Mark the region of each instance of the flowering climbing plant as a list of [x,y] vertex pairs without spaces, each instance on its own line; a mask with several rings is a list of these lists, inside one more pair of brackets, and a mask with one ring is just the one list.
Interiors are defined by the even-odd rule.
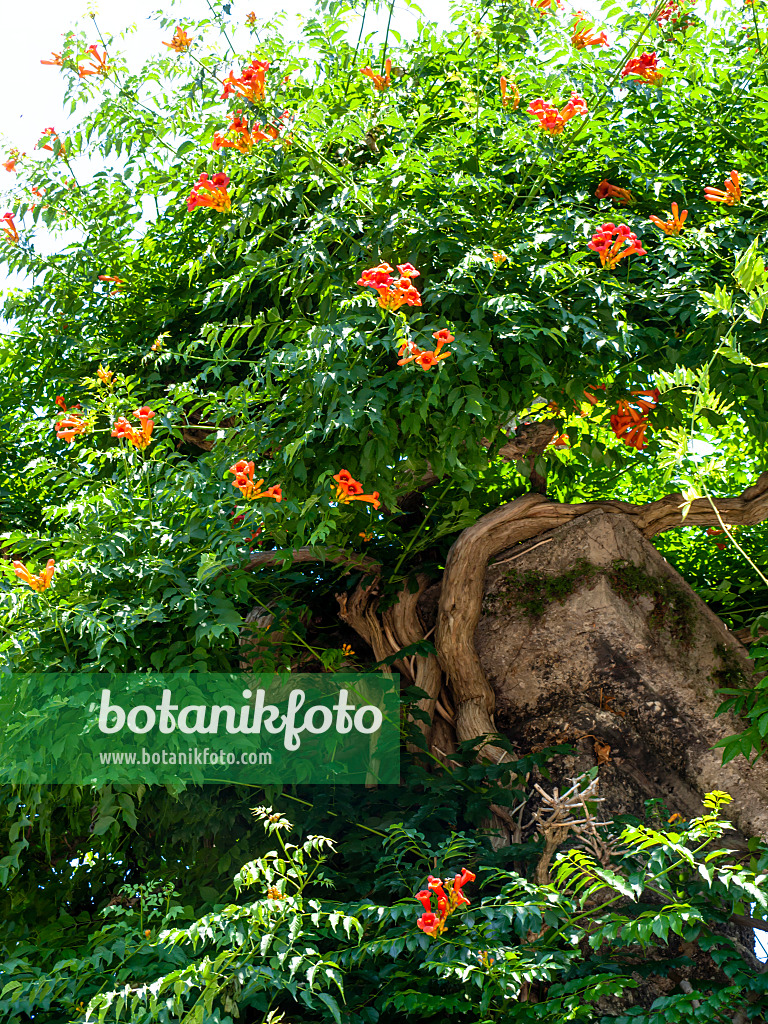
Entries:
[[[450,31],[421,19],[399,5],[323,3],[294,25],[213,0],[204,19],[160,13],[141,27],[152,51],[145,67],[133,66],[96,15],[39,51],[32,72],[73,111],[67,122],[52,108],[38,137],[2,140],[0,256],[16,282],[3,293],[0,461],[0,672],[225,672],[242,663],[245,634],[259,638],[249,671],[327,671],[350,659],[370,669],[379,657],[332,614],[360,585],[388,608],[419,573],[438,580],[453,542],[483,515],[540,487],[552,500],[647,502],[678,491],[681,500],[740,493],[766,468],[768,371],[764,349],[768,283],[765,261],[765,7],[760,1],[691,14],[689,4],[636,0],[580,11],[568,0],[452,5]],[[237,786],[215,795],[115,789],[100,795],[2,790],[0,872],[8,934],[35,936],[44,920],[46,953],[22,958],[0,986],[0,1015],[23,1012],[36,1021],[84,1020],[90,999],[119,990],[105,1012],[149,1020],[167,994],[184,1020],[232,1018],[245,986],[222,952],[211,952],[207,998],[192,1006],[193,968],[156,943],[159,923],[176,928],[215,912],[241,863],[260,853]],[[556,980],[575,944],[542,938],[548,898],[521,913],[513,947],[553,953],[546,978],[522,975],[481,926],[490,887],[466,883],[468,908],[445,880],[476,860],[462,854],[436,863],[434,851],[418,871],[402,874],[389,923],[403,944],[374,965],[398,971],[400,955],[425,955],[434,985],[410,1015],[424,1021],[445,996],[450,1020],[479,1019],[466,985],[520,999],[525,986],[575,985],[589,973]],[[745,527],[735,538],[757,568],[746,569],[725,522],[716,536],[696,527],[659,544],[723,616],[743,628],[768,601],[760,567],[762,527]],[[109,956],[100,950],[92,909],[118,899],[123,872],[156,878],[179,864],[184,899],[131,931],[110,933]],[[314,988],[344,1004],[330,958],[303,987],[314,1019],[339,1022]],[[290,956],[250,946],[248,965],[278,971],[288,1021],[311,1011],[290,1005]],[[283,914],[287,941],[296,892],[275,874],[255,915]],[[426,815],[422,783],[410,783],[410,833],[435,829],[448,800]],[[352,845],[332,870],[360,896],[372,886]],[[530,425],[549,422],[550,441],[519,458],[505,455]],[[169,986],[139,1009],[138,984],[160,959]],[[370,792],[322,806],[355,820],[379,798]],[[379,1018],[393,1020],[420,984],[410,976]],[[75,947],[77,968],[61,968],[55,992],[38,980]],[[274,1011],[266,980],[253,1002],[254,1021]],[[391,794],[359,827],[393,817]],[[131,922],[148,900],[111,903]],[[237,937],[239,906],[222,921],[222,934]],[[437,993],[442,964],[451,962],[451,984]],[[376,995],[353,1011],[367,1024]],[[429,646],[396,659],[406,670]],[[463,962],[445,950],[467,938]]]

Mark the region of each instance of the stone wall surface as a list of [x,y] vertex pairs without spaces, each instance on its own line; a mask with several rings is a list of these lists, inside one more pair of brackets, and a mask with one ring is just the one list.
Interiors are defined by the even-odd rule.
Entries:
[[[768,766],[760,761],[752,768],[742,756],[722,767],[720,750],[710,749],[716,741],[745,727],[733,715],[714,716],[723,699],[716,688],[750,676],[752,668],[744,648],[626,516],[595,510],[537,540],[500,556],[487,571],[483,614],[474,637],[482,667],[496,694],[496,726],[524,753],[557,743],[574,743],[580,752],[565,762],[566,775],[576,775],[598,762],[606,814],[642,813],[644,799],[661,798],[671,810],[687,818],[702,814],[701,797],[707,790],[725,790],[734,798],[728,815],[744,833],[768,839]],[[561,593],[533,610],[521,606],[543,577]],[[629,571],[632,587],[623,586],[628,566],[642,571]]]

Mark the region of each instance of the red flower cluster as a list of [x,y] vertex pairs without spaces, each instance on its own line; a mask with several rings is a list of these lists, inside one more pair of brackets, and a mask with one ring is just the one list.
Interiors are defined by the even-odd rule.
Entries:
[[193,188],[187,202],[187,210],[191,211],[200,206],[208,207],[219,212],[228,212],[231,208],[231,198],[227,191],[227,187],[230,183],[230,179],[224,172],[219,172],[209,179],[207,173],[201,173],[198,182]]
[[391,83],[391,59],[387,58],[385,61],[385,72],[384,76],[374,73],[370,66],[362,69],[360,69],[360,73],[368,77],[372,80],[375,90],[380,91],[384,91],[390,87]]
[[605,198],[616,199],[625,206],[634,202],[634,198],[628,190],[613,185],[604,179],[599,184],[594,195],[600,199]]
[[712,202],[722,202],[727,205],[735,205],[741,201],[740,177],[737,171],[732,170],[729,177],[724,183],[724,187],[725,191],[712,187],[706,187],[704,190],[706,200]]
[[577,93],[573,92],[570,99],[561,112],[556,107],[540,98],[534,99],[527,109],[527,113],[538,118],[543,129],[552,135],[559,134],[563,129],[568,120],[577,115],[585,115],[589,112],[585,102]]
[[5,240],[14,245],[18,244],[20,240],[19,234],[14,222],[13,216],[11,212],[6,212],[0,219],[0,226],[5,233]]
[[89,62],[90,68],[78,65],[78,73],[81,78],[91,75],[98,74],[106,75],[111,70],[111,66],[106,63],[107,59],[106,51],[100,56],[96,44],[92,44],[87,48],[86,53],[92,55]]
[[648,425],[647,414],[655,409],[658,405],[661,393],[655,388],[650,390],[636,390],[631,392],[631,396],[639,396],[629,400],[619,400],[617,413],[610,417],[610,424],[614,434],[626,444],[640,450],[645,444],[645,432]]
[[382,263],[375,267],[364,271],[357,282],[358,286],[374,288],[378,293],[378,304],[381,308],[390,310],[394,312],[404,305],[421,306],[421,297],[419,292],[412,284],[410,279],[419,276],[419,272],[410,264],[398,265],[397,269],[400,275],[398,279],[393,278],[393,269],[388,263]]
[[120,439],[124,438],[141,451],[145,450],[150,443],[154,425],[153,420],[155,413],[144,405],[132,414],[141,421],[141,429],[137,430],[129,423],[125,417],[119,417],[114,426],[111,435]]
[[[424,912],[417,920],[417,927],[427,935],[432,936],[442,933],[447,917],[461,905],[469,905],[470,901],[461,890],[468,881],[474,881],[477,875],[466,869],[462,869],[461,874],[455,876],[453,880],[447,879],[444,884],[439,878],[430,875],[428,882],[429,889],[420,891],[415,897],[423,904]],[[432,892],[437,898],[437,914],[433,913],[431,904]],[[447,894],[443,885],[449,886]]]
[[[452,343],[456,338],[445,328],[435,332],[431,335],[436,339],[437,344],[434,350],[420,350],[413,342],[404,342],[397,355],[401,356],[396,365],[402,366],[413,361],[423,370],[428,370],[438,362],[448,357],[451,353],[447,352],[439,354],[442,347]],[[412,353],[407,357],[403,357],[406,350]]]
[[239,77],[235,77],[234,72],[230,72],[229,76],[221,82],[225,87],[220,99],[226,99],[231,95],[236,94],[253,103],[266,99],[265,76],[270,66],[269,62],[253,60],[250,66],[246,67]]
[[255,464],[251,461],[240,460],[227,470],[236,475],[232,485],[239,489],[245,499],[252,500],[263,497],[275,498],[278,503],[282,500],[282,493],[280,485],[274,485],[264,490],[261,489],[265,479],[254,480]]
[[632,254],[645,255],[646,251],[642,247],[640,240],[625,224],[617,226],[612,223],[602,224],[600,229],[596,232],[587,247],[597,252],[604,268],[612,269],[624,258]]
[[657,66],[657,61],[656,52],[651,53],[644,53],[639,57],[630,59],[624,68],[621,73],[622,77],[630,75],[635,75],[644,81],[655,86],[659,86],[663,80],[663,76]]
[[13,561],[12,566],[16,575],[31,587],[35,592],[40,593],[45,590],[50,586],[54,571],[55,563],[54,559],[49,559],[44,571],[38,575],[30,573],[21,561]]
[[334,475],[333,480],[337,483],[335,498],[342,504],[346,504],[353,500],[359,500],[372,503],[375,510],[380,506],[378,491],[368,495],[363,493],[364,488],[360,482],[353,479],[350,473],[343,468],[338,474]]

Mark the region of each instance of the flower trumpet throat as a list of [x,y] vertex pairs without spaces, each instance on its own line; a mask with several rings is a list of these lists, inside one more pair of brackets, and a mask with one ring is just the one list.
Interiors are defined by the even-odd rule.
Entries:
[[12,566],[15,574],[33,590],[39,594],[50,587],[55,568],[55,562],[52,557],[47,563],[44,571],[37,575],[31,573],[21,561],[13,561]]
[[334,498],[341,504],[347,504],[351,501],[357,500],[371,503],[376,510],[380,507],[379,492],[368,494],[363,493],[364,489],[362,484],[353,478],[349,471],[342,469],[332,479],[337,483]]

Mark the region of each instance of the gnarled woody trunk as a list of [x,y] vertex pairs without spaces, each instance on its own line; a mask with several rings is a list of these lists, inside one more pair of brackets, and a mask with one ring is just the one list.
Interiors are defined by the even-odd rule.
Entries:
[[[715,691],[724,671],[751,672],[747,652],[644,538],[681,525],[752,524],[768,519],[768,473],[738,498],[695,501],[683,521],[679,494],[642,506],[617,501],[564,505],[531,493],[488,514],[460,535],[450,552],[441,584],[428,590],[422,577],[416,595],[404,588],[399,604],[376,615],[376,580],[340,599],[340,616],[367,640],[379,660],[430,634],[434,626],[437,657],[415,657],[396,664],[406,678],[429,693],[421,704],[434,721],[428,737],[436,754],[444,754],[451,740],[445,728],[448,719],[459,742],[503,731],[523,752],[555,742],[580,742],[582,751],[568,767],[578,772],[599,760],[605,776],[621,766],[615,789],[626,794],[607,809],[642,812],[642,799],[665,796],[685,816],[699,812],[699,797],[708,789],[730,789],[735,798],[733,818],[749,833],[768,837],[768,775],[762,766],[749,770],[742,759],[723,770],[719,754],[709,751],[712,742],[741,728],[731,717],[713,718],[720,701]],[[648,621],[654,610],[646,597],[633,610],[619,593],[609,599],[606,578],[591,578],[587,598],[579,588],[563,611],[559,605],[535,624],[519,614],[498,617],[491,633],[488,616],[481,622],[484,595],[496,585],[505,564],[559,574],[591,553],[590,564],[606,569],[607,561],[627,560],[653,578],[664,579],[685,591],[692,604],[697,636],[694,654],[675,647],[663,630],[656,634]],[[598,597],[605,617],[591,628],[592,660],[581,650],[578,670],[567,629],[579,630],[574,608],[593,615]],[[604,679],[602,699],[624,714],[611,713],[599,697],[599,687],[568,723],[568,703],[590,680]],[[551,614],[559,619],[560,662],[558,668],[549,635]],[[549,651],[550,664],[525,659],[528,646]],[[495,761],[507,757],[490,739],[482,753]],[[647,734],[659,742],[649,747],[638,746],[638,738]],[[621,643],[612,624],[623,621]],[[623,680],[608,668],[622,664]],[[525,663],[524,679],[511,666]],[[592,536],[596,528],[605,535],[598,544]],[[537,703],[548,702],[550,711],[543,715]],[[498,571],[488,561],[501,554]],[[568,525],[577,528],[568,540]],[[537,544],[514,546],[535,539]]]

